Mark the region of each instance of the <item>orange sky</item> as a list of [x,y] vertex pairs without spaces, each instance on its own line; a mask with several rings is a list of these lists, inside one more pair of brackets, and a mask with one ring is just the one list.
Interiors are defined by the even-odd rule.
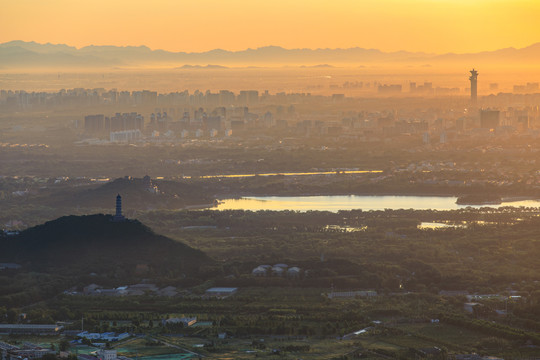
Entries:
[[146,45],[153,49],[194,52],[220,48],[230,50],[239,50],[269,45],[277,45],[287,48],[344,48],[357,46],[392,51],[403,50],[441,53],[448,52],[473,52],[510,47],[524,47],[540,41],[540,1],[536,0],[154,0],[19,0],[13,1],[5,0],[0,8],[0,43],[15,40],[62,43],[79,47],[90,45]]

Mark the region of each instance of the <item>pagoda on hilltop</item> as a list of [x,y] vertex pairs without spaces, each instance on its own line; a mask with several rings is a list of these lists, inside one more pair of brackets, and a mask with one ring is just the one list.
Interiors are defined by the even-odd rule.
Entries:
[[116,198],[116,213],[113,218],[113,221],[116,222],[122,222],[126,220],[124,216],[122,214],[122,199],[119,193]]

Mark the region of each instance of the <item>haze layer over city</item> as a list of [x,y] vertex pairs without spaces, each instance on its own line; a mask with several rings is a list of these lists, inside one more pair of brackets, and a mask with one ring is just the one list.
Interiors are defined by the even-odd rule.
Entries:
[[539,2],[526,0],[420,0],[255,2],[244,0],[170,1],[22,1],[3,4],[0,16],[0,349],[3,359],[153,360],[282,358],[287,359],[533,359],[540,357],[540,162],[540,47]]

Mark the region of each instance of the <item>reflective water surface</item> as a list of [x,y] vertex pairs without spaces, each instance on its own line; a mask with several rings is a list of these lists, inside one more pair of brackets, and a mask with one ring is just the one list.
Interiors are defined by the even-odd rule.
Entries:
[[[401,209],[406,209],[425,210],[429,209],[438,210],[453,210],[465,208],[471,205],[460,205],[456,204],[457,197],[431,196],[370,196],[348,195],[333,195],[331,196],[278,196],[246,197],[238,199],[224,199],[213,209],[224,210],[249,210],[253,211],[264,210],[291,210],[304,212],[307,211],[325,211],[336,212],[340,210],[349,210],[360,209],[365,211],[390,209],[394,210]],[[503,202],[499,205],[475,205],[470,207],[476,208],[485,207],[498,208],[503,206],[528,207],[540,207],[540,201],[536,200],[520,200],[522,201]]]

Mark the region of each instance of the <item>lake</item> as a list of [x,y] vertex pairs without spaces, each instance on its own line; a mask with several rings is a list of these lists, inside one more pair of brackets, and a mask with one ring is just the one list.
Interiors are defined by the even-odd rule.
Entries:
[[249,210],[253,211],[264,210],[291,210],[304,212],[309,211],[325,211],[336,212],[340,210],[349,210],[360,209],[364,211],[390,209],[394,210],[405,209],[425,210],[429,209],[436,210],[453,210],[465,208],[469,206],[475,208],[485,207],[498,208],[503,206],[526,207],[540,207],[540,200],[503,201],[500,205],[460,205],[456,204],[457,197],[433,196],[401,196],[379,195],[374,196],[354,195],[332,195],[330,196],[276,196],[246,197],[238,199],[225,199],[211,209],[224,210]]
[[[201,176],[197,177],[201,179],[224,178],[240,178],[259,177],[282,176],[288,177],[301,176],[339,175],[370,174],[379,174],[384,172],[381,170],[337,170],[333,171],[325,171],[303,172],[292,172],[270,173],[236,174],[207,175]],[[187,179],[193,178],[190,176],[183,176]]]

